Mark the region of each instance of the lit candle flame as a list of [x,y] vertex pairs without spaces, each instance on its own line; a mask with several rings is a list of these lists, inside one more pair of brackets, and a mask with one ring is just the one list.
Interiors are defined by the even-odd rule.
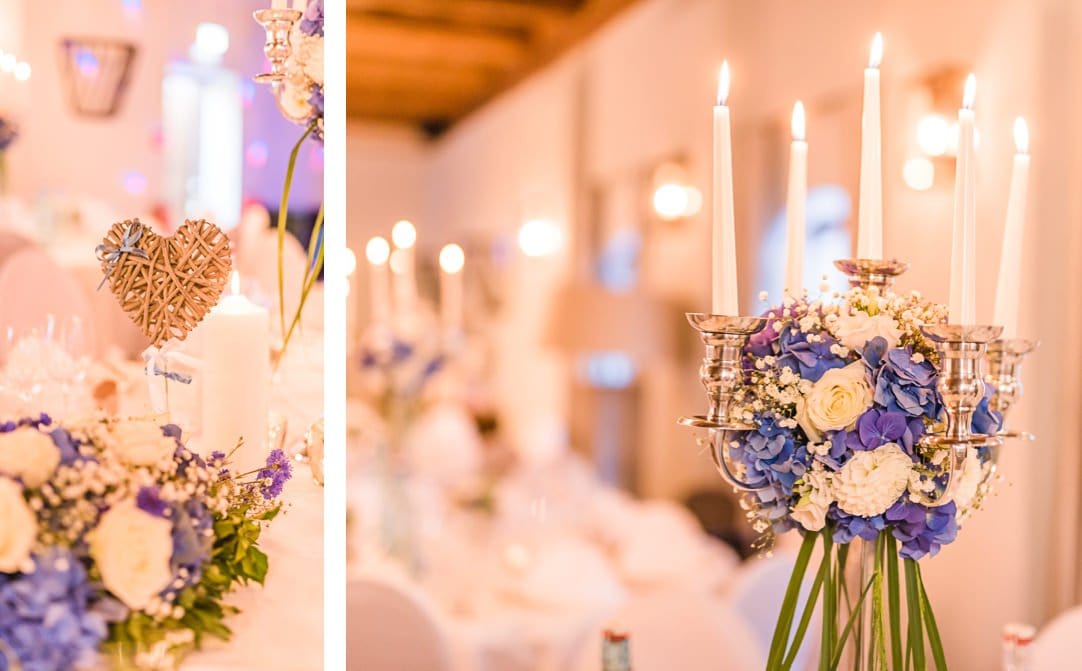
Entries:
[[407,249],[413,247],[416,242],[417,235],[415,226],[409,220],[400,220],[393,226],[391,237],[396,248],[401,249]]
[[389,261],[389,265],[392,272],[397,275],[401,275],[405,273],[407,269],[406,252],[400,249],[396,249],[390,254]]
[[723,61],[720,70],[718,82],[717,101],[717,106],[724,106],[728,97],[730,89],[730,75],[728,61]]
[[376,265],[381,265],[387,262],[390,255],[390,246],[387,240],[380,236],[375,236],[369,240],[366,246],[366,257],[371,264]]
[[1017,152],[1020,154],[1028,154],[1029,140],[1028,127],[1023,117],[1017,117],[1014,123],[1014,136]]
[[881,33],[877,32],[873,38],[870,51],[869,63],[868,67],[871,69],[879,68],[882,60],[883,50],[883,38]]
[[801,101],[797,101],[794,105],[791,122],[791,127],[792,137],[794,141],[804,141],[806,128],[805,115],[804,107]]
[[235,296],[240,295],[240,278],[239,271],[234,270],[231,272],[230,283],[231,294]]
[[963,101],[963,108],[971,110],[973,107],[976,89],[976,80],[974,74],[970,73],[968,76],[965,83]]

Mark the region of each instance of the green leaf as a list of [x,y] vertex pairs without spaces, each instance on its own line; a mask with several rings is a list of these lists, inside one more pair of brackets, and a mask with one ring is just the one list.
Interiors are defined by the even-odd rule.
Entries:
[[947,671],[947,665],[944,650],[935,617],[925,588],[919,563],[915,562],[915,574],[917,582],[921,611],[928,634],[929,643],[936,666],[938,671]]
[[926,671],[925,652],[922,628],[922,620],[920,611],[916,572],[916,562],[908,558],[904,560],[906,577],[906,594],[909,628],[909,645],[912,650],[914,671]]
[[833,544],[829,529],[822,533],[824,558],[828,568],[824,578],[825,584],[825,590],[823,600],[821,641],[819,671],[829,671],[828,664],[833,652],[835,643],[835,630],[837,618],[836,610],[837,604],[836,598],[837,594],[836,580],[840,577],[835,574],[833,564],[829,561]]
[[767,663],[767,669],[776,669],[782,658],[787,644],[802,581],[806,571],[815,542],[817,534],[806,533],[796,560],[782,604],[772,640]]
[[820,560],[820,566],[811,587],[799,624],[790,644],[790,650],[782,663],[781,670],[786,671],[791,669],[802,643],[811,619],[816,604],[818,600],[818,596],[826,575],[829,570],[829,560],[827,556]]
[[859,616],[866,598],[873,585],[875,577],[874,574],[863,589],[861,594],[856,603],[853,610],[848,619],[837,642],[837,648],[834,657],[831,661],[830,669],[834,670],[838,668],[845,648],[845,644],[852,630],[853,624]]
[[891,534],[884,534],[887,536],[886,543],[886,554],[885,558],[888,588],[888,602],[890,623],[892,668],[898,670],[902,669],[902,662],[901,616],[898,557],[896,540]]

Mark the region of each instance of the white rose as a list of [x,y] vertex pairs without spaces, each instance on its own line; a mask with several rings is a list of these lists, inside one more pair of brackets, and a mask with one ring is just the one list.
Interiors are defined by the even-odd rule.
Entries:
[[849,514],[864,517],[873,517],[884,512],[894,504],[907,488],[912,470],[912,461],[896,443],[888,443],[872,451],[857,451],[833,477],[834,494],[840,509]]
[[828,370],[816,381],[803,399],[797,401],[797,420],[810,439],[818,441],[821,431],[836,430],[848,427],[873,404],[873,394],[863,362],[858,361],[841,368]]
[[37,534],[37,524],[35,516],[25,501],[23,494],[23,486],[11,479],[0,477],[0,572],[11,573],[22,571],[30,558]]
[[123,462],[135,466],[151,466],[174,453],[177,447],[175,439],[164,435],[161,428],[155,421],[143,420],[128,420],[114,424],[111,428],[114,451]]
[[824,527],[828,510],[834,499],[832,483],[828,473],[821,471],[808,471],[803,478],[804,483],[809,487],[808,491],[802,495],[797,504],[791,509],[791,516],[806,529],[810,531],[819,531]]
[[322,85],[324,80],[324,54],[323,39],[318,36],[312,36],[304,35],[300,43],[300,55],[298,59],[302,66],[302,70],[305,75],[317,84]]
[[287,78],[284,83],[280,101],[285,112],[290,118],[299,119],[305,119],[311,115],[312,107],[309,101],[311,94],[310,88],[302,83],[298,83],[292,78]]
[[20,479],[27,488],[37,488],[49,480],[60,463],[61,453],[50,437],[34,428],[23,426],[11,432],[0,434],[0,472],[11,477]]
[[888,315],[882,314],[871,316],[864,312],[857,311],[851,314],[845,314],[839,315],[833,326],[834,334],[842,344],[851,349],[863,350],[867,343],[875,337],[883,337],[890,348],[896,347],[900,341],[903,332],[898,326],[897,321]]
[[167,588],[173,578],[170,562],[173,553],[172,524],[168,520],[150,515],[137,507],[134,501],[128,501],[113,507],[103,515],[99,524],[90,534],[90,555],[97,565],[106,588],[132,610],[140,610],[146,607],[154,597]]
[[953,498],[956,503],[959,514],[966,510],[976,497],[980,485],[984,477],[984,472],[982,464],[975,450],[970,448],[963,466],[963,471],[960,480],[955,487]]

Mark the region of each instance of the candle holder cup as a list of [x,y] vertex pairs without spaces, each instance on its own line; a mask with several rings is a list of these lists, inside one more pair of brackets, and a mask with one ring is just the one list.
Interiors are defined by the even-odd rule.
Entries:
[[920,442],[924,446],[948,449],[947,479],[942,493],[933,498],[925,494],[916,494],[918,502],[931,507],[942,506],[952,501],[957,484],[961,481],[965,463],[971,448],[988,447],[997,448],[1003,440],[998,436],[971,432],[973,414],[984,396],[985,382],[982,373],[982,364],[987,346],[1001,334],[1002,328],[997,326],[937,324],[921,327],[924,335],[935,342],[940,358],[940,369],[937,385],[947,416],[946,429],[942,432],[925,436]]
[[998,435],[1003,438],[1030,441],[1035,439],[1034,435],[1026,431],[1008,430],[1007,425],[1008,413],[1022,395],[1021,368],[1026,356],[1039,346],[1039,341],[1015,338],[1013,339],[1000,339],[989,343],[987,350],[988,373],[984,376],[986,384],[992,386],[995,392],[991,400],[991,407],[1003,416],[1003,427]]
[[867,289],[875,286],[881,290],[891,289],[896,278],[908,270],[910,264],[896,260],[864,259],[852,258],[836,260],[834,264],[836,268],[846,275],[851,287]]
[[261,9],[253,12],[253,18],[266,30],[266,41],[264,47],[264,52],[271,66],[270,72],[258,74],[254,78],[256,82],[275,84],[281,82],[285,75],[285,63],[291,52],[291,32],[294,25],[303,15],[302,11],[290,9]]
[[755,491],[763,488],[762,484],[744,482],[733,473],[728,463],[725,437],[731,432],[755,430],[756,426],[740,421],[731,408],[737,392],[744,384],[743,348],[749,337],[765,329],[767,319],[759,317],[736,317],[699,313],[686,313],[687,320],[698,333],[705,347],[705,354],[700,367],[700,378],[708,397],[707,414],[682,417],[678,422],[682,425],[709,430],[711,454],[720,475],[736,489],[744,491]]

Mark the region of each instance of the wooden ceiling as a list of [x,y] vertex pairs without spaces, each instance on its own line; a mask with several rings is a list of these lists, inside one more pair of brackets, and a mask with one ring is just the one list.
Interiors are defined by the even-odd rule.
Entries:
[[350,118],[413,125],[435,136],[567,50],[634,0],[348,0],[347,48],[348,110]]

